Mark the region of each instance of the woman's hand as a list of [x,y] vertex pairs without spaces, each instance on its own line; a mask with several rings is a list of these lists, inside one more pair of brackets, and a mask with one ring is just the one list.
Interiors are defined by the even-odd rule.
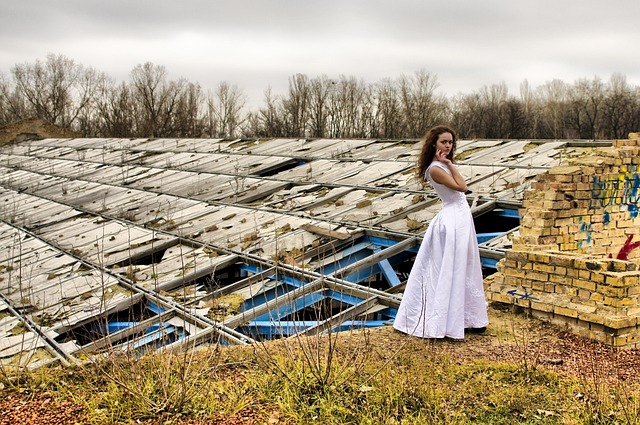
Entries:
[[436,160],[443,163],[448,166],[452,163],[451,162],[447,157],[447,154],[442,150],[437,150],[436,155]]
[[451,173],[451,174],[448,173],[443,169],[439,167],[431,167],[429,172],[432,179],[437,183],[442,184],[453,190],[465,193],[468,189],[468,188],[464,179],[451,161],[447,158],[447,154],[441,150],[436,151],[435,159],[447,166]]

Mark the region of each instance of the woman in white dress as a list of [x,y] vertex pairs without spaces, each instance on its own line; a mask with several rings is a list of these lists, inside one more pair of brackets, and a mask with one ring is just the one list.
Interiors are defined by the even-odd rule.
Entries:
[[393,325],[398,331],[424,338],[448,338],[461,339],[466,332],[483,332],[488,324],[487,305],[484,292],[482,271],[473,218],[465,194],[468,186],[452,161],[456,144],[455,131],[445,126],[436,126],[427,132],[418,162],[418,176],[423,181],[429,181],[443,202],[441,210],[432,220],[425,234],[408,279],[404,294]]

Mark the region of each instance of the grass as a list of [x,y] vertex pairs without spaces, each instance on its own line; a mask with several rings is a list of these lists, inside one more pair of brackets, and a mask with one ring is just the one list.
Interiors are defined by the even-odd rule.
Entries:
[[[11,377],[2,376],[3,393],[47,393],[83,406],[87,416],[86,422],[94,424],[117,424],[163,418],[201,418],[211,420],[247,415],[258,418],[255,423],[302,424],[639,424],[640,393],[636,384],[619,382],[609,383],[580,375],[562,375],[543,366],[531,356],[538,356],[536,335],[525,329],[521,318],[511,318],[512,324],[501,326],[494,316],[489,335],[469,337],[463,341],[436,342],[407,337],[387,327],[349,332],[320,337],[293,338],[240,347],[208,347],[181,353],[150,353],[139,357],[129,354],[114,355],[73,368],[49,367]],[[483,351],[497,350],[506,354],[497,359],[481,355]]]

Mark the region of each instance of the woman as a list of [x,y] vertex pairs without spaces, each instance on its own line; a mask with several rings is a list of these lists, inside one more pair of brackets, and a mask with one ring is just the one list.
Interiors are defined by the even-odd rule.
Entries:
[[464,337],[465,329],[480,332],[488,325],[487,304],[485,299],[481,266],[475,230],[470,208],[465,195],[467,188],[465,181],[452,161],[456,144],[456,132],[445,126],[436,126],[426,133],[418,162],[417,172],[420,180],[430,182],[443,202],[442,209],[432,220],[426,232],[408,279],[405,291],[393,325],[398,331],[425,338],[448,338],[460,339]]

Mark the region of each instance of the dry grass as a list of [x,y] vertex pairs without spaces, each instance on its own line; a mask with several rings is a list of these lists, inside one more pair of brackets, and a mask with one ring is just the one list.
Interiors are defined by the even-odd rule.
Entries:
[[181,354],[152,354],[136,358],[132,356],[115,356],[74,369],[47,369],[4,382],[4,396],[38,397],[43,394],[82,409],[86,423],[165,423],[366,424],[485,423],[490,424],[539,423],[546,424],[637,424],[640,407],[640,357],[636,351],[617,351],[564,333],[558,329],[507,311],[490,309],[491,324],[486,334],[469,336],[461,341],[430,341],[406,336],[388,327],[334,334],[323,337],[292,338],[251,346],[201,349]]

